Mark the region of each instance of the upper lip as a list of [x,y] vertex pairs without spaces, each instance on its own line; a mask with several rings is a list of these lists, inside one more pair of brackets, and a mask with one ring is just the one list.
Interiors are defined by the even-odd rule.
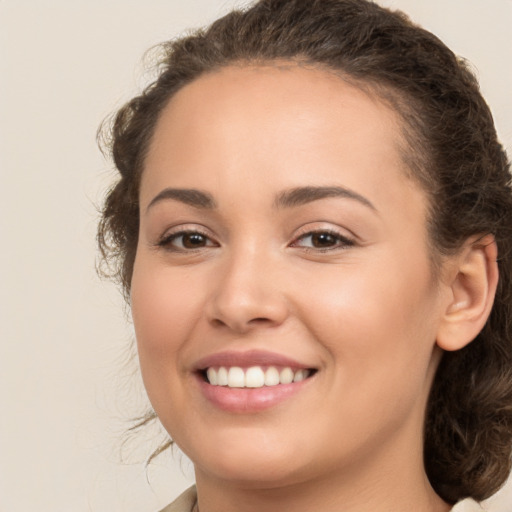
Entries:
[[293,369],[307,369],[312,368],[310,365],[304,364],[294,359],[284,355],[272,352],[261,350],[251,350],[243,352],[233,351],[225,351],[206,356],[200,359],[195,365],[197,370],[204,370],[210,367],[231,367],[236,366],[240,367],[263,366],[272,366],[289,367]]

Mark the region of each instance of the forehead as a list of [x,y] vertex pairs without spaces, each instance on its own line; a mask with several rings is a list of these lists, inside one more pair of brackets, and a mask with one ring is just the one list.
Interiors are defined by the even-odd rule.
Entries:
[[266,133],[275,138],[279,130],[284,136],[308,130],[311,137],[316,128],[330,128],[340,135],[345,128],[350,131],[357,128],[362,141],[364,136],[370,136],[394,147],[401,145],[401,117],[382,98],[372,92],[368,84],[355,85],[335,72],[324,68],[306,67],[291,63],[266,65],[249,65],[229,66],[201,76],[177,92],[164,109],[157,124],[151,147],[156,148],[162,142],[167,146],[170,135],[177,136],[191,128],[196,135],[219,128],[222,124],[240,129],[242,134],[258,128],[273,128]]
[[152,139],[145,164],[141,194],[146,195],[148,188],[154,193],[170,184],[179,187],[205,186],[211,190],[223,192],[249,183],[252,191],[258,190],[258,184],[276,189],[307,185],[340,185],[365,191],[365,195],[377,196],[385,190],[396,196],[401,195],[404,177],[409,174],[404,163],[401,120],[398,114],[376,95],[352,84],[328,70],[291,64],[257,66],[230,66],[202,76],[176,93],[162,112]]

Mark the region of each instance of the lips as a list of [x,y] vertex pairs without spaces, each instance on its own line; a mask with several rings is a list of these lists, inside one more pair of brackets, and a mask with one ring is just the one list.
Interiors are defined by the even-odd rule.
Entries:
[[243,352],[229,351],[215,354],[202,359],[196,364],[196,373],[203,394],[211,402],[222,409],[232,412],[256,412],[273,406],[292,396],[306,385],[318,369],[282,355],[264,351],[254,350]]
[[293,369],[309,368],[310,366],[287,356],[281,354],[260,350],[251,350],[243,352],[231,351],[225,351],[210,355],[199,360],[195,365],[196,369],[201,370],[205,370],[210,367],[218,367],[223,366],[228,367],[237,366],[245,368],[253,366],[264,366],[289,367]]

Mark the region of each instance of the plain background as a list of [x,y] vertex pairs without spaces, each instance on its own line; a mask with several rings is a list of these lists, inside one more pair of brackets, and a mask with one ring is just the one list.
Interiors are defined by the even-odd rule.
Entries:
[[[122,419],[141,411],[145,402],[133,358],[132,329],[118,292],[113,285],[99,280],[95,275],[97,206],[113,177],[110,163],[104,160],[97,148],[94,135],[102,119],[142,87],[147,80],[141,56],[152,45],[210,21],[241,2],[214,0],[0,0],[0,405],[0,511],[152,512],[167,503],[192,481],[190,464],[178,457],[163,456],[146,472],[139,462],[151,449],[143,437],[123,447],[119,439],[127,424]],[[512,0],[385,0],[383,4],[401,8],[473,63],[496,119],[502,141],[512,151]],[[488,505],[491,512],[511,512],[512,493],[508,487]]]

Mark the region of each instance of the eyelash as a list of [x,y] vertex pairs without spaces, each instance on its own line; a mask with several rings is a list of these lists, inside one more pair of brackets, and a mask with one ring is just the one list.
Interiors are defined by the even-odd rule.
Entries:
[[291,245],[293,247],[299,246],[298,242],[316,236],[323,235],[327,235],[335,240],[335,245],[327,247],[303,247],[303,249],[313,252],[326,252],[346,249],[355,245],[355,240],[345,236],[334,230],[326,229],[318,229],[309,231],[297,237]]
[[[209,247],[218,247],[218,244],[212,240],[210,236],[199,230],[194,230],[184,230],[164,235],[157,245],[173,252],[194,252]],[[300,242],[308,238],[312,238],[316,235],[317,236],[327,235],[334,240],[335,245],[326,247],[302,246],[303,249],[309,252],[326,252],[338,250],[342,250],[355,245],[355,240],[351,238],[342,235],[335,230],[325,229],[309,230],[297,237],[290,245],[292,247],[301,247]],[[204,240],[206,244],[196,247],[177,247],[172,244],[182,237],[182,246],[184,236],[201,236]]]
[[[207,243],[212,241],[211,237],[205,233],[199,230],[191,230],[183,230],[164,235],[157,244],[158,246],[174,252],[191,252],[195,251],[200,250],[206,247],[219,246],[214,242],[212,245]],[[206,245],[198,247],[193,248],[179,247],[174,246],[173,243],[180,238],[184,238],[186,236],[199,236],[205,239]]]

